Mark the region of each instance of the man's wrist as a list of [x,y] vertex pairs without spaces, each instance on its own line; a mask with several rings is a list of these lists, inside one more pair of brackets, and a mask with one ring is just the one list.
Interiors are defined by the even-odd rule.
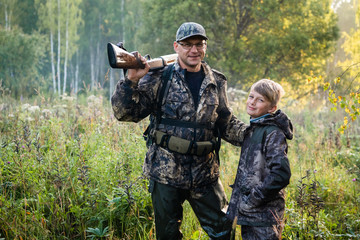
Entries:
[[125,82],[131,86],[132,87],[136,87],[138,84],[139,79],[137,80],[133,80],[128,78],[128,76],[125,76]]

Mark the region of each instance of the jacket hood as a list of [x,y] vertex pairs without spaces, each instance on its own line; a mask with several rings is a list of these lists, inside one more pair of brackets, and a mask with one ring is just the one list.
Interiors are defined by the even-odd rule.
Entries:
[[251,122],[251,124],[262,125],[274,125],[280,128],[284,133],[287,139],[291,140],[293,137],[293,126],[291,121],[285,113],[278,109],[275,113],[266,115],[265,116],[255,120]]

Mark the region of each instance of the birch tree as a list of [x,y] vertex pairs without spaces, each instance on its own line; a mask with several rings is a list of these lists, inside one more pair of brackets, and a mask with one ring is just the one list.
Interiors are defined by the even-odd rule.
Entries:
[[52,1],[49,1],[48,14],[49,12],[49,23],[50,39],[50,45],[51,51],[50,49],[51,63],[52,74],[53,84],[53,88],[55,94],[56,92],[56,75],[54,59],[54,47],[53,30],[54,26],[53,21],[54,23],[54,18],[52,12],[53,11],[52,6]]
[[55,56],[56,58],[55,49],[55,43],[54,34],[56,31],[56,24],[55,26],[56,16],[54,12],[55,12],[56,8],[55,9],[56,4],[55,0],[49,0],[45,1],[41,0],[35,0],[35,5],[37,6],[39,19],[38,26],[39,24],[39,30],[43,32],[47,35],[47,33],[49,37],[50,53],[51,75],[54,95],[58,90],[59,94],[61,93],[58,88],[56,83],[57,81],[59,69],[56,70],[55,65],[56,65]]
[[69,10],[70,12],[69,5],[69,0],[66,0],[66,17],[65,34],[65,53],[64,66],[64,70],[63,89],[63,93],[67,92],[66,91],[67,75],[68,52],[69,54]]
[[67,0],[34,0],[38,10],[39,20],[39,28],[44,32],[49,35],[50,47],[49,51],[51,65],[53,88],[54,93],[58,93],[60,95],[64,94],[67,90],[68,81],[67,80],[68,76],[67,72],[69,61],[77,50],[77,42],[79,38],[78,29],[82,22],[80,6],[82,0],[75,0],[71,1]]
[[58,38],[57,47],[58,45],[57,52],[57,72],[58,88],[58,92],[60,96],[61,94],[61,73],[60,69],[61,59],[61,22],[61,8],[60,3],[61,5],[61,0],[57,0],[57,24],[58,22],[57,29],[57,34]]
[[4,22],[4,29],[8,31],[10,31],[12,26],[13,19],[15,8],[17,4],[17,0],[0,0],[0,11],[1,11],[0,15],[2,19],[1,19],[0,23],[3,22]]

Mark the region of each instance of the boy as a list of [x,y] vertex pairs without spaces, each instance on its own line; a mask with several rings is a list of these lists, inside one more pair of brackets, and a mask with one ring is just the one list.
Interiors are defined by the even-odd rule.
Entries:
[[237,224],[241,226],[241,231],[242,239],[246,240],[259,239],[264,240],[281,239],[282,223],[282,219],[284,214],[285,202],[284,188],[289,184],[291,174],[287,154],[287,144],[286,139],[292,139],[293,135],[291,121],[281,110],[277,110],[277,106],[284,91],[280,85],[272,80],[262,79],[252,86],[247,100],[246,107],[247,112],[250,116],[250,126],[245,137],[243,142],[239,164],[227,215],[232,220],[237,219]]

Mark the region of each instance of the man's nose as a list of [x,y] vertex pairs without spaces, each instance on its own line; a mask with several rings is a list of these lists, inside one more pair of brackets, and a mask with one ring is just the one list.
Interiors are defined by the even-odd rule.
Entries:
[[195,44],[193,44],[190,49],[190,51],[196,51],[197,53],[198,50]]

